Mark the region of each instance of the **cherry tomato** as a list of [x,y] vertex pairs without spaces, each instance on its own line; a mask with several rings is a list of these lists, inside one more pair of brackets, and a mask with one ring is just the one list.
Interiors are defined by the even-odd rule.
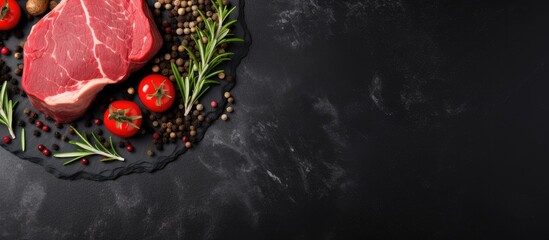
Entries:
[[128,138],[134,135],[138,132],[142,122],[142,115],[141,110],[138,105],[133,102],[124,100],[120,100],[111,103],[108,108],[105,112],[103,122],[107,129],[113,134],[120,137],[124,138]]
[[21,15],[21,11],[20,7],[16,1],[14,0],[0,0],[0,30],[4,31],[5,30],[9,30],[15,27],[18,23],[20,19]]
[[171,107],[174,102],[175,98],[175,89],[173,83],[166,77],[162,75],[156,74],[152,74],[147,76],[140,82],[138,90],[138,94],[141,101],[145,107],[154,112],[163,112],[167,110]]

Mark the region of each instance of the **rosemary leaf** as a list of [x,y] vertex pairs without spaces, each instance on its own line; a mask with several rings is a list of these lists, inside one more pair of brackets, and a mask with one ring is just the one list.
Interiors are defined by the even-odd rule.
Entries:
[[25,128],[22,128],[21,131],[21,148],[22,152],[25,152],[26,148],[26,141],[25,132]]
[[81,141],[69,141],[69,143],[80,148],[73,152],[69,152],[61,153],[54,154],[54,157],[61,158],[73,158],[63,164],[67,165],[85,157],[95,155],[103,156],[106,159],[113,160],[124,161],[125,159],[121,157],[118,153],[114,148],[112,142],[112,137],[108,139],[111,145],[111,150],[108,149],[99,141],[97,136],[92,132],[92,138],[96,144],[92,144],[88,139],[86,134],[82,134],[75,129],[72,125],[71,127],[79,137],[80,137]]
[[[223,5],[221,0],[210,0],[218,15],[218,21],[206,18],[204,14],[198,9],[198,13],[203,17],[205,26],[204,30],[196,28],[196,36],[191,37],[198,48],[199,57],[195,55],[194,50],[184,47],[190,58],[188,73],[186,77],[182,77],[174,63],[171,64],[172,70],[181,94],[183,102],[185,106],[185,117],[189,114],[193,106],[206,92],[213,84],[220,84],[217,80],[211,78],[225,71],[221,70],[215,70],[221,63],[231,60],[232,52],[218,53],[217,51],[222,44],[233,42],[242,42],[244,39],[234,38],[230,31],[230,27],[235,24],[237,20],[226,21],[228,17],[236,8],[235,7],[229,8]],[[207,39],[204,44],[203,38]]]
[[18,101],[13,102],[12,100],[8,99],[8,94],[6,90],[8,81],[5,81],[2,86],[2,87],[0,91],[0,123],[1,123],[7,127],[10,135],[14,140],[16,138],[12,128],[13,124],[13,111],[18,102]]

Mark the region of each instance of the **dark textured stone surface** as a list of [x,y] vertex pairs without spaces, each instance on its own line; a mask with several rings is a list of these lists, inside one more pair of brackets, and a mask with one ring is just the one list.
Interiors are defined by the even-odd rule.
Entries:
[[212,125],[201,144],[161,171],[150,174],[135,174],[104,182],[59,180],[39,166],[19,159],[0,148],[0,239],[543,239],[549,199],[548,155],[549,111],[547,101],[549,52],[548,9],[546,5],[523,2],[438,1],[358,0],[322,1],[247,0],[247,22],[254,41],[248,56],[238,69],[238,84],[233,91],[239,102],[230,122]]

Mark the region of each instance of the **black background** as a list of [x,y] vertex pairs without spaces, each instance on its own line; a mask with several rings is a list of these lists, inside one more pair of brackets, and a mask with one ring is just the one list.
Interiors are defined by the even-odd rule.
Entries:
[[254,39],[249,55],[240,66],[238,84],[233,91],[237,101],[236,113],[229,122],[212,126],[199,146],[155,174],[133,174],[108,182],[72,181],[59,180],[35,164],[22,161],[0,148],[0,239],[356,239],[520,239],[543,238],[549,210],[548,102],[545,98],[549,74],[549,9],[546,5],[520,2],[359,0],[323,1],[256,0],[246,2],[247,23]]

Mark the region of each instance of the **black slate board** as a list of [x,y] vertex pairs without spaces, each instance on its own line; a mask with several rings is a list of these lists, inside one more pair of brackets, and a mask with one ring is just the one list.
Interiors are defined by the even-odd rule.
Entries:
[[[164,168],[168,163],[178,158],[187,151],[180,140],[177,144],[165,144],[163,151],[157,151],[152,143],[152,137],[153,129],[150,121],[144,120],[142,128],[149,129],[147,134],[132,137],[129,141],[135,148],[134,152],[130,153],[123,149],[117,148],[118,152],[127,160],[123,162],[117,161],[105,163],[100,162],[101,157],[95,156],[88,158],[91,162],[87,167],[79,163],[63,166],[63,162],[68,159],[59,159],[52,157],[46,157],[37,150],[37,145],[42,144],[51,150],[54,143],[60,146],[59,152],[63,152],[75,150],[74,146],[54,138],[54,132],[58,131],[62,134],[69,136],[71,140],[77,140],[77,136],[68,134],[68,124],[59,130],[54,126],[54,122],[46,121],[41,113],[39,119],[52,128],[49,133],[41,132],[41,137],[34,137],[31,132],[37,128],[28,123],[23,111],[26,107],[36,112],[26,98],[16,95],[11,98],[20,101],[14,114],[14,124],[19,119],[26,121],[26,152],[21,152],[21,127],[13,126],[17,137],[12,143],[7,145],[2,142],[2,147],[13,153],[20,158],[43,166],[45,170],[59,178],[72,180],[81,179],[87,179],[97,181],[113,180],[123,175],[134,173],[151,172]],[[223,67],[227,75],[232,77],[233,81],[221,81],[221,85],[213,88],[203,97],[201,102],[206,103],[216,99],[219,105],[217,109],[209,111],[205,116],[214,119],[218,119],[227,104],[226,99],[222,96],[224,92],[232,89],[236,82],[236,70],[241,61],[247,54],[252,40],[245,23],[244,10],[245,0],[232,0],[232,5],[238,7],[229,18],[239,20],[232,31],[236,36],[245,39],[244,43],[232,44],[228,50],[235,53],[232,60]],[[136,87],[143,76],[150,73],[150,64],[135,73],[124,83],[106,87],[99,95],[96,101],[114,96],[117,99],[122,99],[122,94],[130,86]],[[105,133],[105,137],[109,136],[108,131],[102,126],[85,127],[84,118],[75,122],[79,131],[90,133],[97,128],[101,128]],[[198,135],[190,139],[195,147],[199,147],[198,142],[202,139],[210,124],[203,123],[197,130]],[[93,104],[87,115],[102,119],[103,113],[99,108],[99,104]],[[37,19],[28,23],[22,16],[20,24],[24,30],[26,36]],[[13,70],[21,62],[12,57],[1,57]],[[9,48],[12,49],[24,39],[17,39],[12,36],[6,43]],[[7,130],[3,125],[0,129],[0,136],[8,136]],[[148,149],[153,149],[156,155],[152,157],[145,155]],[[18,0],[23,11],[26,1]],[[112,137],[115,143],[123,139]],[[152,9],[153,0],[147,0]],[[15,79],[20,80],[12,71],[12,75]],[[135,98],[136,103],[141,104],[139,100]]]

